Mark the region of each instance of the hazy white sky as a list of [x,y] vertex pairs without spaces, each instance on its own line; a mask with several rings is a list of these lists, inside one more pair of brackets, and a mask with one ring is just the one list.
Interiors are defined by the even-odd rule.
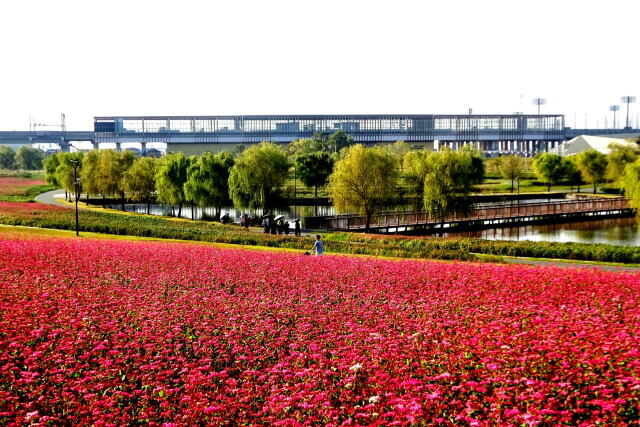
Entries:
[[[640,96],[640,47],[637,23],[640,12],[639,0],[436,1],[358,1],[354,0],[292,1],[173,1],[7,0],[0,2],[0,130],[28,130],[30,115],[43,123],[59,124],[61,111],[66,113],[68,129],[91,129],[94,115],[156,115],[364,113],[467,113],[470,107],[476,113],[536,112],[531,98],[546,97],[542,112],[566,114],[567,126],[584,126],[586,112],[590,127],[603,126],[605,115],[611,123],[610,104],[619,104],[622,95]],[[631,104],[631,116],[636,124],[640,103]],[[623,124],[625,106],[621,106],[619,124]]]

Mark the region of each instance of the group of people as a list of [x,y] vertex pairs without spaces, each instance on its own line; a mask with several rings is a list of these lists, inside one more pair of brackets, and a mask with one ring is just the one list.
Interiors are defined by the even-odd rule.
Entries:
[[[274,216],[268,213],[262,217],[262,226],[265,234],[283,234],[287,235],[290,233],[291,225],[282,215]],[[312,249],[304,253],[309,255],[314,254],[318,256],[324,254],[324,247],[320,235],[316,235]],[[240,219],[240,223],[247,231],[252,221],[248,214],[244,213]],[[293,219],[294,236],[301,236],[301,230],[300,219]],[[224,215],[220,217],[220,222],[223,224],[229,224],[232,222],[228,211]]]
[[[262,219],[262,226],[265,234],[283,234],[288,235],[291,230],[291,224],[287,221],[280,215],[275,217],[269,214],[265,214]],[[300,219],[294,219],[293,223],[294,233],[296,237],[301,235]]]

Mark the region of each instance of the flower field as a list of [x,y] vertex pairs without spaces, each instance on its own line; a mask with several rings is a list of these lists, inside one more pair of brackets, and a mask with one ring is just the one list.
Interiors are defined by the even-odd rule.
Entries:
[[411,424],[470,425],[632,424],[640,419],[640,277],[627,273],[483,264],[377,260],[339,256],[309,257],[304,255],[222,249],[205,245],[38,237],[33,239],[0,233],[0,425],[94,424],[98,425],[144,423],[152,425],[237,424],[293,425],[304,424],[353,425],[407,425]]

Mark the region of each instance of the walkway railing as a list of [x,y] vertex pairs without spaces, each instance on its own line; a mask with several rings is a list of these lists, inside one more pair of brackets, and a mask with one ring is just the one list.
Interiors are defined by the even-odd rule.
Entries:
[[[529,218],[534,219],[557,216],[568,216],[574,214],[591,214],[599,212],[615,212],[629,210],[628,201],[623,197],[614,198],[591,198],[580,200],[571,200],[551,202],[528,203],[504,205],[485,206],[474,208],[467,214],[453,212],[442,221],[437,219],[431,218],[425,212],[395,212],[375,215],[371,218],[370,229],[376,231],[410,227],[411,228],[440,224],[444,222],[444,225],[485,222],[489,224],[494,224],[501,221],[510,221]],[[363,231],[366,224],[366,217],[359,215],[340,215],[326,218],[327,231]]]

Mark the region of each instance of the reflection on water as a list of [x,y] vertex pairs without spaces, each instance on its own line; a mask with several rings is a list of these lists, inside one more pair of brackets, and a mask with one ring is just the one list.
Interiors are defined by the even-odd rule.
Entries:
[[634,218],[617,218],[613,219],[573,222],[557,224],[531,225],[519,227],[499,228],[460,233],[451,233],[452,236],[459,236],[476,237],[491,240],[517,240],[570,242],[587,243],[600,243],[624,246],[640,246],[640,230]]
[[[302,218],[308,216],[326,216],[336,214],[332,206],[292,206],[288,209],[276,209],[271,212],[275,215],[284,215],[286,219]],[[193,209],[189,206],[183,206],[180,216],[181,218],[201,220],[202,219],[211,220],[215,215],[215,210],[211,208],[194,207]],[[247,213],[252,217],[262,217],[262,211],[250,210],[238,210],[231,207],[227,208],[223,208],[221,212],[223,214],[227,211],[234,222],[239,222],[243,213]],[[151,205],[150,210],[150,214],[155,215],[174,216],[178,216],[178,207],[165,205]],[[140,204],[130,204],[125,206],[126,211],[141,213],[146,213],[146,205]]]

